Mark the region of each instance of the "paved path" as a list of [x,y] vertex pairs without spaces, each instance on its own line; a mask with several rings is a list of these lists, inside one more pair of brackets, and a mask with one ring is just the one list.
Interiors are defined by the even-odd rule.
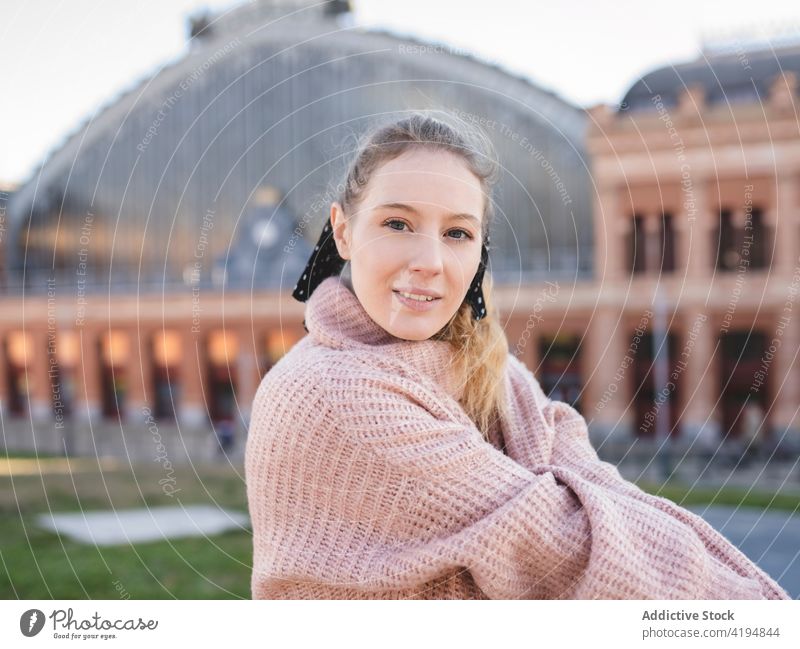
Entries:
[[208,505],[187,506],[169,506],[101,511],[55,513],[39,515],[38,522],[41,527],[65,535],[78,542],[100,546],[160,541],[167,539],[198,536],[203,538],[230,530],[240,530],[250,525],[247,513],[227,510]]
[[800,599],[800,512],[768,511],[742,507],[714,505],[693,505],[684,507],[699,515],[727,538],[760,567],[776,580],[795,599]]

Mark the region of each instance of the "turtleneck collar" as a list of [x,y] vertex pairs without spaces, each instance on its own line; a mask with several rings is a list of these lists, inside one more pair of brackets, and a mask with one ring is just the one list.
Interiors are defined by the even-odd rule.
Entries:
[[328,348],[343,350],[358,350],[389,355],[411,366],[417,371],[431,379],[456,400],[462,395],[463,385],[455,376],[453,360],[455,351],[448,341],[435,340],[411,341],[393,336],[372,319],[343,278],[337,275],[327,278],[320,283],[306,302],[305,325],[312,340]]

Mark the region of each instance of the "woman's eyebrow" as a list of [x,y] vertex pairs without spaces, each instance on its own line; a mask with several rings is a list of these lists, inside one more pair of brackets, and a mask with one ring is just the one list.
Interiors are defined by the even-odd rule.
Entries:
[[[398,202],[392,202],[376,206],[374,210],[387,209],[398,209],[411,212],[418,215],[419,211],[411,205]],[[472,214],[466,213],[452,213],[448,215],[449,220],[462,219],[472,221],[476,227],[480,227],[480,220]]]

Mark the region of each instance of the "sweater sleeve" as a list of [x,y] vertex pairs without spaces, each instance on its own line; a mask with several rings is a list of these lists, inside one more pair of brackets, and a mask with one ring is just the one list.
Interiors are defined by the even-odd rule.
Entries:
[[[701,517],[666,498],[655,496],[645,492],[635,484],[623,478],[615,465],[600,459],[588,436],[588,429],[584,418],[570,404],[548,399],[530,370],[520,363],[512,362],[512,370],[517,376],[516,385],[524,385],[532,400],[537,404],[544,425],[553,432],[551,464],[570,470],[584,479],[609,491],[635,500],[679,521],[693,531],[702,542],[706,552],[718,561],[759,584],[760,590],[759,599],[792,599],[781,586]],[[517,457],[517,461],[526,466],[533,466],[535,462]],[[718,597],[723,598],[725,593],[720,593]]]
[[[365,593],[417,587],[455,568],[467,570],[485,594],[494,599],[539,598],[610,599],[757,599],[763,597],[759,582],[718,560],[691,526],[649,504],[590,482],[569,468],[550,464],[525,468],[484,441],[476,427],[453,415],[450,407],[418,382],[359,361],[342,358],[332,373],[316,371],[298,379],[298,386],[313,382],[318,397],[324,393],[323,402],[305,402],[302,409],[278,415],[294,424],[289,435],[279,442],[289,448],[306,450],[287,466],[285,454],[275,453],[282,463],[271,472],[285,481],[271,491],[269,534],[282,542],[271,545],[269,569],[282,578],[352,589]],[[317,416],[313,431],[299,424]],[[251,465],[248,482],[261,480]],[[318,414],[330,411],[327,427]],[[264,524],[254,520],[254,531]]]

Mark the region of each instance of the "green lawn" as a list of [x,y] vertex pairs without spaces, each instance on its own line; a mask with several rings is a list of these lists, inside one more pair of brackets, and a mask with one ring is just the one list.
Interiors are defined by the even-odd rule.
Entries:
[[778,510],[793,512],[800,511],[800,495],[785,493],[773,493],[753,490],[749,492],[746,488],[729,487],[719,490],[715,488],[699,487],[676,482],[669,482],[661,485],[640,481],[636,481],[637,485],[646,492],[667,498],[683,506],[714,504],[757,508],[761,509]]
[[[102,510],[177,504],[212,504],[247,512],[243,469],[220,464],[201,467],[178,467],[175,472],[175,487],[181,489],[172,498],[164,494],[158,482],[164,475],[159,465],[116,466],[100,469],[90,461],[82,460],[83,464],[74,464],[72,475],[53,466],[44,474],[0,476],[0,597],[7,599],[113,599],[119,597],[156,599],[249,598],[252,551],[252,539],[249,530],[202,538],[99,548],[76,543],[38,528],[34,521],[37,514],[55,511]],[[641,489],[670,499],[684,506],[713,503],[796,511],[800,509],[800,497],[765,493],[745,494],[745,490],[727,489],[719,491],[670,483],[659,485],[637,482]]]
[[206,538],[194,538],[121,546],[95,548],[40,529],[35,523],[35,515],[48,512],[104,510],[163,505],[217,504],[232,509],[247,511],[243,470],[220,465],[198,468],[199,478],[191,467],[179,467],[174,473],[176,492],[173,498],[164,494],[157,480],[164,478],[160,465],[96,470],[84,470],[71,476],[67,473],[50,473],[43,475],[0,476],[0,598],[113,599],[119,597],[159,599],[250,598],[252,538],[249,530],[231,532]]

